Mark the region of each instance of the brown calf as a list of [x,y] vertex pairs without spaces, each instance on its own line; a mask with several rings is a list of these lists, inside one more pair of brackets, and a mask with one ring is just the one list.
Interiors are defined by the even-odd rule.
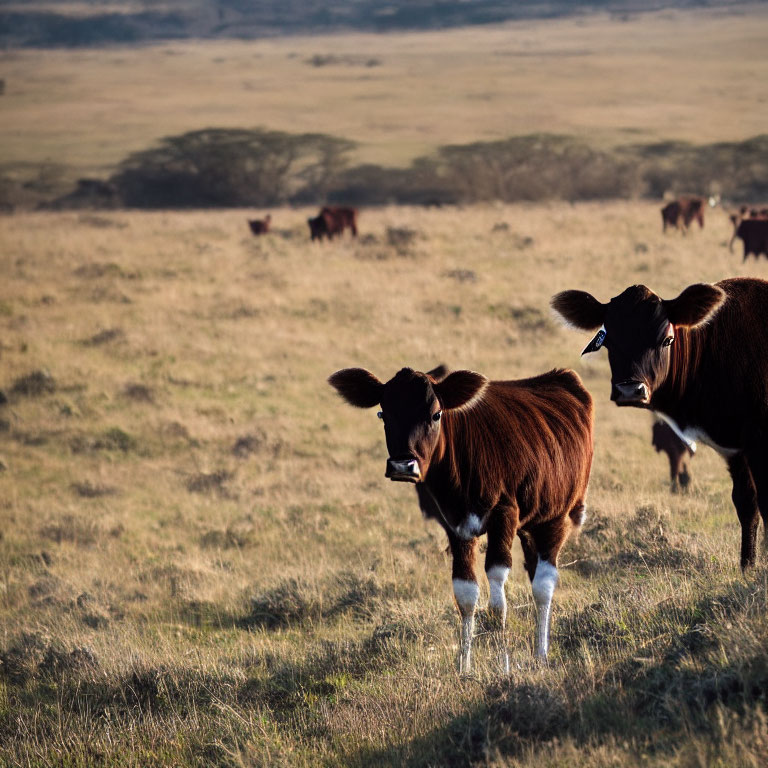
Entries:
[[698,221],[701,229],[704,225],[704,213],[706,202],[702,197],[681,197],[668,203],[661,209],[663,232],[666,232],[668,226],[672,227],[681,231],[685,234],[694,220]]
[[271,219],[271,215],[267,214],[263,220],[249,220],[248,222],[250,230],[255,237],[269,232]]
[[356,208],[336,206],[326,206],[321,209],[319,216],[325,220],[326,228],[330,238],[336,235],[342,235],[345,229],[349,228],[353,237],[358,235],[357,222],[358,212]]
[[363,409],[380,405],[389,457],[385,475],[395,481],[414,482],[422,514],[437,521],[447,534],[453,560],[453,590],[462,620],[460,672],[470,672],[475,608],[480,594],[474,567],[479,536],[487,534],[485,568],[490,588],[489,615],[494,619],[504,669],[508,670],[508,659],[503,639],[506,610],[504,587],[512,562],[512,545],[516,534],[520,539],[537,609],[536,655],[547,658],[551,601],[558,578],[557,557],[569,534],[583,522],[592,455],[592,399],[573,370],[555,370],[534,378],[514,381],[489,381],[479,373],[467,371],[421,373],[405,367],[385,384],[363,368],[338,370],[328,381],[348,403]]

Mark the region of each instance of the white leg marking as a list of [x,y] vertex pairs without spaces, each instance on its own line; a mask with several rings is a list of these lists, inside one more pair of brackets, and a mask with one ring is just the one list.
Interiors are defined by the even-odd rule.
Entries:
[[507,603],[504,588],[510,569],[501,565],[494,565],[487,572],[490,590],[489,613],[495,615],[499,621],[496,631],[500,666],[503,675],[509,675],[509,659],[505,639],[505,625],[507,609]]
[[477,582],[460,579],[453,579],[454,594],[462,616],[461,645],[459,664],[459,674],[468,674],[471,670],[471,648],[474,631],[474,613],[479,594],[479,587]]
[[488,570],[487,577],[489,582],[490,594],[489,606],[495,612],[501,616],[503,626],[506,615],[506,598],[504,588],[509,572],[509,568],[501,565],[495,565]]
[[558,572],[556,567],[547,561],[539,558],[532,585],[533,594],[537,609],[536,653],[538,657],[546,659],[549,645],[549,627],[552,596],[558,581]]

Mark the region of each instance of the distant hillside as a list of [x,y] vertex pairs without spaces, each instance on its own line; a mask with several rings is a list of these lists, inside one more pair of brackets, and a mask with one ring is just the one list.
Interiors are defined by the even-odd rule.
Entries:
[[553,0],[546,2],[535,0],[472,0],[347,0],[331,4],[321,0],[145,0],[137,1],[109,0],[0,0],[0,47],[84,47],[190,38],[228,38],[251,39],[275,36],[352,30],[382,32],[398,30],[437,29],[537,18],[550,18],[601,11],[620,15],[671,8],[730,7],[744,5],[734,0],[643,0]]

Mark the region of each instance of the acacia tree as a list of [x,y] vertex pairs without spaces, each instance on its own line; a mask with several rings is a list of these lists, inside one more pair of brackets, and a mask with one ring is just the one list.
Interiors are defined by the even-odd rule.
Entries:
[[148,208],[163,207],[271,206],[286,202],[303,189],[303,193],[322,197],[335,176],[345,167],[347,153],[355,146],[353,142],[323,134],[291,134],[279,131],[207,128],[163,139],[158,147],[134,153],[124,160],[111,180],[118,189],[124,204],[130,207]]

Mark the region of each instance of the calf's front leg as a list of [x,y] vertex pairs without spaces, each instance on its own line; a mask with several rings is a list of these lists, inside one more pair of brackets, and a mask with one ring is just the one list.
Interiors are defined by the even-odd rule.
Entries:
[[477,540],[474,538],[467,540],[460,538],[453,533],[449,531],[449,539],[453,560],[452,573],[454,594],[461,618],[461,633],[459,663],[459,672],[464,675],[471,673],[471,650],[474,631],[474,616],[479,594],[479,586],[476,579],[474,570]]

